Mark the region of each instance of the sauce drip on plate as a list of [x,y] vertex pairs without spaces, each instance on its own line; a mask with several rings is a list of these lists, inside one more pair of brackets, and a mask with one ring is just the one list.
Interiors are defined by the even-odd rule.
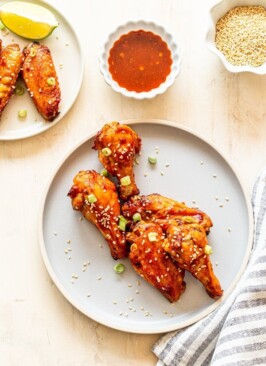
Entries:
[[162,39],[161,37],[149,31],[140,30],[136,31],[132,31],[127,34],[121,36],[114,44],[110,51],[108,62],[109,64],[109,70],[113,78],[120,86],[125,88],[129,91],[146,92],[156,88],[165,81],[171,70],[171,66],[172,62],[171,53],[166,43]]

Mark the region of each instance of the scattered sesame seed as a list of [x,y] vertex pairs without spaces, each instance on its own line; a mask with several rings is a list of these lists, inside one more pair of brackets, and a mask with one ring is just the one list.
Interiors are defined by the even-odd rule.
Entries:
[[164,176],[164,172],[160,172],[161,176]]
[[57,232],[54,232],[54,236],[57,236],[58,235]]
[[225,201],[229,201],[229,198],[227,197],[226,196]]
[[89,293],[86,294],[87,297],[91,297],[91,294]]
[[228,231],[229,232],[231,232],[231,228],[229,226]]
[[71,242],[70,238],[68,241],[67,239],[67,243],[70,244]]
[[102,280],[102,277],[100,276],[98,276],[97,280]]
[[147,173],[144,173],[144,177],[147,177]]
[[223,204],[221,204],[218,206],[222,208],[223,206]]
[[168,163],[166,164],[165,165],[166,168],[170,166],[170,164]]
[[68,256],[68,260],[71,260],[71,256]]
[[213,178],[217,178],[217,175],[215,174],[213,174]]
[[129,282],[128,287],[132,287],[132,283],[131,285]]

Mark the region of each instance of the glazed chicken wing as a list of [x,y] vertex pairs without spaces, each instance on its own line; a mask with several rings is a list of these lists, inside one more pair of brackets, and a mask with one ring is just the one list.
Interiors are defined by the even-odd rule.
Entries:
[[18,45],[16,44],[11,44],[7,46],[2,49],[2,43],[0,40],[0,48],[1,52],[0,61],[0,116],[9,101],[12,96],[14,92],[15,86],[21,67],[22,62],[23,60],[23,56]]
[[140,152],[141,144],[141,140],[137,134],[128,126],[120,124],[117,122],[110,122],[112,123],[105,124],[101,131],[97,133],[93,148],[98,151],[98,155],[99,159],[103,165],[111,175],[117,178],[119,183],[118,188],[119,192],[119,196],[123,201],[140,192],[135,182],[133,166],[135,155]]
[[179,268],[177,264],[173,262],[169,255],[164,251],[165,239],[161,228],[159,225],[152,223],[145,223],[144,221],[140,221],[134,228],[132,232],[127,233],[127,239],[131,244],[129,258],[133,267],[139,275],[156,288],[171,302],[176,302],[185,290],[184,271]]
[[123,214],[126,218],[131,219],[136,212],[140,213],[143,220],[148,221],[156,221],[161,219],[166,220],[164,219],[170,220],[171,219],[175,220],[178,224],[190,224],[192,223],[199,224],[205,229],[206,233],[208,233],[213,224],[209,216],[203,212],[195,208],[189,208],[183,203],[178,202],[172,199],[162,196],[158,194],[151,194],[149,195],[141,195],[132,197],[129,201],[125,202],[122,208]]
[[210,256],[208,255],[210,248],[208,244],[206,233],[204,229],[201,225],[196,224],[178,225],[175,221],[171,221],[166,224],[165,233],[168,240],[165,241],[163,246],[165,251],[177,262],[180,268],[187,270],[202,283],[210,297],[215,298],[222,296],[223,291],[219,282],[213,271],[212,265],[210,260]]
[[68,194],[72,200],[72,206],[74,210],[81,211],[85,218],[95,224],[96,226],[101,232],[109,245],[111,254],[114,259],[122,258],[128,255],[127,254],[125,239],[125,233],[119,230],[118,224],[120,213],[120,207],[115,185],[110,180],[92,170],[90,171],[80,171],[74,178],[73,183],[74,183]]
[[38,111],[46,121],[53,121],[59,113],[59,106],[61,99],[61,94],[58,79],[52,57],[49,48],[36,42],[28,45],[23,51],[25,58],[23,65],[22,76],[26,86],[31,96]]
[[215,298],[220,297],[223,292],[219,281],[214,274],[209,255],[206,254],[206,248],[209,248],[207,238],[212,222],[209,216],[200,210],[188,207],[183,204],[157,194],[153,194],[146,196],[142,195],[132,197],[129,201],[125,202],[122,208],[123,215],[128,219],[132,220],[134,214],[139,213],[144,221],[159,224],[167,238],[164,242],[163,248],[183,270],[187,270],[203,284],[210,297]]

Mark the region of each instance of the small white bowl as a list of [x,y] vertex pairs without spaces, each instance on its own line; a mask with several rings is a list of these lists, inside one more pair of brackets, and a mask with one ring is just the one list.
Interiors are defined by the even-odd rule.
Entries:
[[220,18],[224,16],[228,11],[236,7],[241,6],[262,6],[266,8],[266,0],[223,0],[218,2],[210,8],[209,13],[209,25],[207,34],[206,39],[207,45],[210,51],[211,51],[219,57],[227,70],[234,73],[249,72],[261,75],[266,74],[266,63],[260,66],[256,67],[247,65],[243,66],[239,66],[233,65],[229,63],[223,53],[217,49],[215,42],[216,28],[216,24]]
[[[131,21],[119,27],[113,32],[109,36],[102,49],[99,58],[100,70],[107,84],[110,85],[113,90],[122,94],[127,97],[131,97],[137,99],[150,99],[156,96],[156,95],[164,93],[174,82],[180,71],[180,49],[171,34],[167,33],[165,29],[161,26],[159,26],[152,22],[148,22],[141,20],[137,21]],[[165,81],[157,87],[147,92],[141,92],[129,91],[121,86],[115,81],[113,79],[109,71],[108,59],[110,50],[113,46],[115,41],[117,41],[121,36],[135,30],[139,30],[150,31],[159,36],[166,42],[171,53],[172,61],[171,70]]]

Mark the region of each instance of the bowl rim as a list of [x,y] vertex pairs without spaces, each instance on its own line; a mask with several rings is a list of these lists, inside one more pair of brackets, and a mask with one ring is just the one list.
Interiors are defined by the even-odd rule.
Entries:
[[225,68],[229,71],[233,73],[251,73],[259,75],[266,75],[266,62],[259,66],[241,65],[241,66],[231,64],[226,58],[224,54],[216,47],[214,38],[216,31],[216,25],[217,21],[214,20],[213,13],[215,10],[227,2],[228,8],[220,17],[224,15],[231,9],[238,6],[245,6],[252,5],[250,6],[260,5],[266,7],[266,0],[218,0],[209,8],[208,15],[208,26],[205,38],[206,43],[209,50],[217,56],[222,62]]
[[[139,19],[135,20],[130,20],[114,29],[107,37],[101,48],[99,56],[99,63],[100,71],[104,78],[106,83],[115,91],[127,97],[140,100],[153,98],[158,95],[162,94],[171,86],[172,86],[176,78],[180,74],[181,58],[181,52],[180,47],[173,35],[166,30],[164,26],[158,24],[152,21]],[[120,86],[112,77],[109,71],[108,62],[108,58],[109,52],[115,41],[119,39],[121,35],[129,33],[131,31],[140,29],[153,32],[161,37],[166,42],[168,47],[171,52],[172,60],[171,70],[166,79],[166,80],[157,87],[146,92],[142,92],[130,91]]]

